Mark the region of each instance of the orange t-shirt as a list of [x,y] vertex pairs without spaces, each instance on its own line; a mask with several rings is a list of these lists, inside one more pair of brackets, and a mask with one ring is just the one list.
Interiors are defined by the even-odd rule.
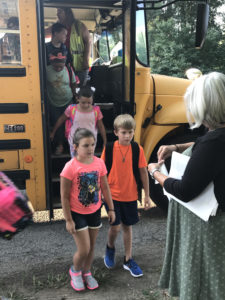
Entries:
[[[131,143],[129,146],[119,145],[117,140],[114,144],[113,151],[112,167],[108,176],[108,181],[112,196],[113,200],[124,202],[132,201],[136,201],[138,198],[137,186],[135,178],[133,173],[132,160],[132,150]],[[139,162],[138,167],[141,168],[147,167],[147,163],[144,154],[143,147],[139,146],[140,151],[139,152]],[[101,157],[105,162],[105,148],[102,153]],[[125,162],[122,161],[125,156]]]

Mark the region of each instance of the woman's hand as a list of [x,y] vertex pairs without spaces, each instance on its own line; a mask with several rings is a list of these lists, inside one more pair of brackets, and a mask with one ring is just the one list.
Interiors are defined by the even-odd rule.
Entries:
[[71,234],[75,234],[76,230],[75,229],[75,225],[74,221],[70,220],[72,221],[66,221],[66,227],[67,231]]
[[108,219],[110,224],[113,224],[115,221],[115,211],[111,210],[109,210],[108,213]]
[[148,171],[150,172],[155,169],[160,169],[161,166],[164,162],[164,160],[159,161],[161,162],[155,163],[150,163],[148,166]]
[[177,148],[176,145],[161,145],[157,153],[158,160],[159,162],[166,159],[167,158],[171,156],[173,151],[176,151]]

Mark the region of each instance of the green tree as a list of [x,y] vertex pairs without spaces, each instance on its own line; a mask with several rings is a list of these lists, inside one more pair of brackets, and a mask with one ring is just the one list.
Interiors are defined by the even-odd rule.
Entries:
[[225,48],[225,39],[224,24],[217,24],[217,9],[221,6],[223,1],[213,0],[210,4],[210,15],[208,31],[204,45],[201,50],[194,49],[195,39],[196,5],[195,3],[187,1],[178,3],[177,5],[172,5],[163,10],[151,11],[148,14],[148,36],[150,52],[150,65],[153,73],[182,77],[185,77],[185,72],[188,68],[195,67],[200,69],[204,73],[212,71],[218,71],[225,72],[225,62],[224,58]]

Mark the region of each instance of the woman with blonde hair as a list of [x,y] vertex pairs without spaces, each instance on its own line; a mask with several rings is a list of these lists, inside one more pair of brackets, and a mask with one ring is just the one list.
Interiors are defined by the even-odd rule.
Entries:
[[[191,201],[196,197],[208,186],[210,182],[214,182],[214,191],[218,204],[218,208],[216,216],[211,216],[208,222],[205,222],[182,205],[176,201],[172,199],[169,204],[168,220],[167,227],[167,239],[164,262],[160,279],[159,284],[161,288],[168,288],[170,295],[179,297],[179,300],[220,300],[224,299],[225,291],[225,234],[225,145],[225,75],[217,72],[213,72],[207,75],[204,75],[196,79],[189,87],[185,95],[185,99],[187,114],[191,128],[196,128],[203,124],[209,131],[203,136],[197,139],[195,143],[161,146],[158,152],[158,163],[153,163],[149,164],[148,169],[152,177],[158,181],[165,189],[168,192],[185,203]],[[181,180],[168,177],[161,173],[159,169],[165,158],[171,155],[173,151],[183,152],[185,149],[191,156]]]

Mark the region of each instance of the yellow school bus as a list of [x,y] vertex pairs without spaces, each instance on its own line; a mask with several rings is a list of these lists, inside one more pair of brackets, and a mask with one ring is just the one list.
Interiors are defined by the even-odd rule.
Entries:
[[[49,137],[50,128],[49,121],[49,107],[46,92],[46,70],[45,43],[48,37],[45,36],[45,29],[57,21],[57,8],[64,7],[71,7],[76,18],[81,20],[89,29],[92,39],[92,64],[90,72],[90,82],[96,89],[94,101],[100,105],[104,118],[108,139],[112,139],[112,127],[114,116],[126,112],[134,115],[137,125],[134,139],[143,146],[148,161],[153,159],[158,146],[165,141],[176,142],[186,134],[187,122],[182,96],[191,81],[184,79],[152,74],[149,65],[149,56],[146,33],[146,10],[159,8],[165,1],[115,0],[0,0],[0,170],[5,172],[21,189],[26,189],[27,194],[35,210],[50,209],[50,216],[53,217],[53,207],[60,207],[59,192],[59,173],[69,156],[69,152],[59,156],[54,155],[53,147]],[[136,51],[136,39],[139,33],[143,39],[142,50],[142,60]],[[205,18],[209,7],[204,1],[200,1]],[[206,29],[206,25],[200,32],[202,42]],[[166,1],[168,6],[178,1]],[[199,26],[206,23],[204,18]]]

